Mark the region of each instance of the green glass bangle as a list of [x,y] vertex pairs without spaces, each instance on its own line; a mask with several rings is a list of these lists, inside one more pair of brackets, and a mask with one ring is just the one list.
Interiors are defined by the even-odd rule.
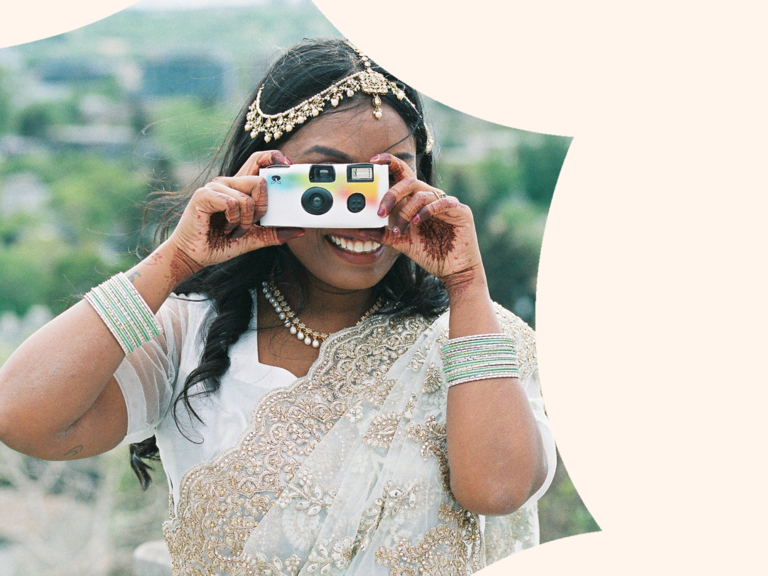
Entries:
[[95,310],[127,355],[158,335],[161,330],[150,309],[136,289],[122,271],[85,294],[85,299]]
[[443,363],[443,370],[448,386],[479,380],[498,378],[518,377],[519,373],[514,339],[510,335],[504,334],[480,334],[452,339],[440,350]]

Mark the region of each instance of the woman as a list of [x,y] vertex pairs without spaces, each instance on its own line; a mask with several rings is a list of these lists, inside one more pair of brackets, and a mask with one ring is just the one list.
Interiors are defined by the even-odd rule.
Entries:
[[[341,40],[307,40],[287,52],[271,67],[232,131],[218,176],[183,200],[183,212],[173,232],[147,259],[100,286],[25,342],[0,371],[0,439],[11,447],[43,459],[88,457],[132,442],[132,463],[143,483],[150,480],[142,458],[160,453],[171,487],[171,517],[164,530],[176,574],[465,574],[538,541],[536,503],[554,474],[554,446],[539,393],[533,333],[522,321],[490,301],[470,208],[432,186],[431,137],[425,125],[419,96]],[[269,204],[261,169],[274,164],[369,163],[388,164],[391,185],[378,210],[390,223],[382,229],[265,228],[257,224]]]

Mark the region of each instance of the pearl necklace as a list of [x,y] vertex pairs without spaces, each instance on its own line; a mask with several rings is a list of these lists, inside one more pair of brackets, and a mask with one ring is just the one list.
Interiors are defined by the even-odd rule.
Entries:
[[[262,290],[267,300],[273,307],[276,313],[280,319],[289,330],[291,334],[296,336],[301,341],[305,344],[314,348],[318,348],[323,341],[329,337],[328,334],[315,331],[305,326],[295,314],[290,307],[281,293],[274,284],[266,282],[262,282]],[[382,300],[380,297],[374,304],[358,321],[356,325],[362,323],[365,319],[379,310],[382,305]]]

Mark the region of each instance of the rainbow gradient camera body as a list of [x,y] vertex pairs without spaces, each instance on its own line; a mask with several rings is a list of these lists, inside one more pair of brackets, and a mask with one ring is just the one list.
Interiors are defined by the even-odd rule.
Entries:
[[381,199],[389,188],[388,166],[369,163],[356,164],[299,164],[287,166],[276,165],[262,168],[258,174],[267,180],[268,209],[260,221],[260,225],[269,227],[284,226],[310,228],[380,228],[387,225],[389,219],[376,215]]

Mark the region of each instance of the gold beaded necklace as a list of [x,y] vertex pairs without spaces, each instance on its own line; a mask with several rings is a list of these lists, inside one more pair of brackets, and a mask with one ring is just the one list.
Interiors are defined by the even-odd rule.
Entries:
[[[267,300],[273,307],[277,315],[283,322],[285,327],[289,329],[290,333],[305,344],[314,348],[318,348],[323,341],[329,337],[329,334],[315,331],[309,328],[298,318],[290,307],[281,293],[274,284],[266,281],[262,283],[262,290]],[[371,315],[377,312],[382,307],[382,300],[380,297],[374,304],[358,321],[355,325],[358,325]]]

